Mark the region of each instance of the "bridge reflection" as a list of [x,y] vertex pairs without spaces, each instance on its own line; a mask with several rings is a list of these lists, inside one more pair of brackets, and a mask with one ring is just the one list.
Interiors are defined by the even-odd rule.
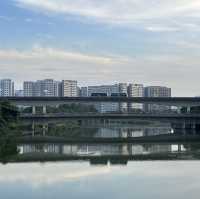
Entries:
[[116,164],[126,164],[130,161],[137,160],[175,160],[200,159],[200,143],[195,143],[169,144],[129,144],[125,143],[121,144],[89,144],[85,143],[79,144],[58,144],[54,143],[38,144],[31,143],[33,144],[22,144],[18,145],[20,152],[20,157],[22,157],[17,160],[25,161],[38,160],[36,161],[67,160],[89,160],[91,164],[109,164],[107,163]]

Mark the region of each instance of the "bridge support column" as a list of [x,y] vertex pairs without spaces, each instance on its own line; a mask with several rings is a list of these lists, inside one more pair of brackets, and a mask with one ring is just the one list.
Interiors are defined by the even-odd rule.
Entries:
[[36,113],[36,106],[32,106],[32,114],[35,115]]
[[33,120],[32,125],[32,137],[36,136],[35,135],[35,122]]
[[46,114],[47,113],[47,109],[46,106],[43,106],[42,111],[43,109],[43,114]]
[[178,144],[178,152],[179,152],[183,151],[181,150],[181,146],[182,145]]
[[180,114],[181,114],[181,111],[182,107],[177,107],[177,113]]
[[191,125],[191,129],[194,129],[195,131],[196,127],[196,124],[193,122]]
[[192,134],[195,135],[196,135],[196,123],[193,122],[191,125]]
[[42,131],[44,137],[46,135],[46,131],[48,131],[48,124],[43,124],[42,129],[43,133]]
[[191,107],[187,107],[187,113],[191,113]]

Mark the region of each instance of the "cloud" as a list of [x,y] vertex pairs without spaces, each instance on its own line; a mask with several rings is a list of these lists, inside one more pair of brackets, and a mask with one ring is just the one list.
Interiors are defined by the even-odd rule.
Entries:
[[14,19],[14,17],[9,17],[0,15],[0,20],[9,21],[13,21]]
[[[109,183],[109,179],[112,178],[127,179],[129,184],[136,183],[135,186],[136,188],[138,183],[137,184],[138,177],[142,179],[149,179],[149,183],[153,180],[159,183],[159,179],[173,180],[169,183],[176,184],[176,187],[183,191],[182,187],[181,185],[185,183],[176,183],[179,182],[189,182],[187,187],[193,185],[197,189],[199,186],[199,167],[200,165],[198,161],[191,162],[183,161],[174,161],[138,162],[129,162],[126,168],[119,166],[90,166],[88,162],[57,162],[55,163],[51,162],[42,164],[38,163],[16,163],[4,165],[0,165],[0,183],[9,188],[12,184],[16,183],[22,187],[26,186],[30,186],[36,189],[42,189],[46,186],[51,185],[52,187],[61,183],[76,181],[80,181],[84,179],[84,178],[90,181],[95,182],[94,180],[101,181],[100,178],[104,179]],[[175,178],[180,180],[173,181]],[[166,190],[166,185],[162,184],[165,188]]]
[[45,48],[35,45],[32,50],[27,51],[13,50],[15,49],[5,50],[1,50],[0,48],[0,60],[6,60],[4,59],[11,60],[30,60],[28,61],[35,60],[48,60],[46,59],[53,60],[60,60],[71,61],[87,63],[102,64],[112,64],[117,62],[121,60],[110,57],[97,56],[93,55],[89,55],[81,53],[76,52],[72,52],[59,49],[49,48]]
[[[198,53],[188,56],[184,55],[166,54],[156,54],[140,55],[133,57],[127,57],[119,55],[107,55],[89,54],[81,52],[74,52],[62,49],[47,47],[43,47],[36,45],[32,49],[28,50],[4,49],[0,49],[0,68],[2,77],[6,77],[13,78],[16,82],[18,86],[17,87],[21,86],[23,80],[33,80],[47,78],[52,78],[60,80],[63,79],[76,79],[82,85],[112,84],[117,82],[143,83],[146,85],[160,85],[172,87],[173,93],[178,96],[183,96],[187,95],[190,96],[199,95],[200,86],[196,83],[199,81],[199,76],[200,70],[199,65],[200,59]],[[179,48],[188,48],[188,43],[179,43]],[[199,50],[198,44],[194,50],[195,51]]]
[[15,0],[18,6],[29,9],[42,12],[45,14],[48,13],[67,15],[71,15],[79,17],[82,19],[82,17],[88,18],[97,21],[105,23],[118,24],[127,24],[140,23],[145,20],[147,21],[152,20],[160,20],[162,19],[180,16],[181,17],[185,17],[193,15],[198,14],[200,10],[200,4],[199,0],[171,0],[167,1],[159,0],[154,1],[146,0],[101,0],[103,1],[95,0],[73,0],[75,1],[67,0],[30,0]]
[[35,188],[40,188],[41,186],[62,183],[69,181],[74,181],[79,180],[82,178],[90,177],[94,176],[105,175],[109,174],[112,170],[108,167],[89,167],[87,162],[83,163],[81,169],[79,166],[76,162],[72,163],[66,163],[58,162],[56,163],[52,163],[45,165],[41,165],[37,163],[29,164],[24,164],[24,163],[9,165],[4,166],[0,166],[1,170],[0,171],[0,183],[25,183]]
[[33,19],[29,18],[27,18],[26,17],[25,22],[29,23],[33,22]]
[[157,26],[148,26],[150,27],[146,27],[146,31],[147,30],[151,32],[175,32],[180,30],[176,27],[175,29],[175,27],[171,27]]

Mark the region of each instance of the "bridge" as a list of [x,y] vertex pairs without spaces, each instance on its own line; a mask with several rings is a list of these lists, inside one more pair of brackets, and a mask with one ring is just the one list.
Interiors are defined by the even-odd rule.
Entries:
[[23,113],[21,115],[20,113],[20,118],[25,120],[26,119],[45,120],[54,120],[59,119],[72,120],[76,120],[93,119],[91,120],[100,119],[141,119],[152,120],[150,119],[157,120],[168,120],[166,121],[173,120],[184,120],[182,121],[189,120],[193,120],[200,123],[200,114],[186,114],[166,113],[160,114],[162,113],[150,113],[132,114],[128,114],[122,113],[124,114],[110,113],[103,114],[97,113],[58,113],[40,114],[34,115],[36,114]]
[[70,103],[85,103],[104,102],[109,102],[124,103],[122,102],[131,103],[140,103],[155,104],[171,106],[200,106],[200,97],[0,97],[0,101],[2,101],[6,100],[16,105],[32,106],[35,105],[35,106],[40,105],[58,105]]
[[32,113],[36,115],[36,107],[42,107],[43,109],[43,113],[46,114],[46,106],[56,106],[65,104],[76,103],[84,103],[91,104],[101,102],[121,103],[125,103],[129,104],[134,103],[153,104],[169,106],[183,107],[187,107],[187,112],[190,112],[190,107],[200,106],[200,97],[148,97],[0,97],[0,101],[8,101],[13,104],[17,106],[28,106],[32,107]]
[[169,114],[151,114],[147,113],[139,114],[102,114],[98,113],[74,114],[63,114],[58,113],[60,114],[44,114],[46,115],[40,114],[35,115],[33,114],[22,114],[21,113],[20,118],[24,123],[28,124],[32,124],[32,128],[36,124],[42,124],[45,131],[46,127],[48,130],[48,123],[66,122],[68,120],[74,120],[78,121],[80,125],[98,126],[101,124],[103,126],[111,126],[112,121],[120,120],[123,124],[123,121],[133,121],[137,122],[141,121],[156,122],[161,122],[170,123],[173,128],[176,129],[181,129],[185,130],[186,129],[195,130],[199,128],[200,126],[200,114],[177,114],[173,113]]

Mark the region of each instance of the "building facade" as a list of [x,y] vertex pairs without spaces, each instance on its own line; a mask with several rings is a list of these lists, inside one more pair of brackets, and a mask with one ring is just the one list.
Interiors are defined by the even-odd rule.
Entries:
[[[144,88],[143,84],[129,84],[128,89],[128,96],[131,97],[144,97]],[[129,110],[138,111],[143,111],[144,107],[144,105],[140,103],[133,103],[129,104]]]
[[62,96],[65,97],[76,97],[78,96],[78,92],[77,81],[71,80],[63,80],[62,83],[61,88],[62,86]]
[[14,96],[14,82],[10,79],[3,79],[1,80],[0,81],[0,96],[7,97]]
[[[119,93],[119,85],[117,84],[113,85],[109,85],[93,86],[89,86],[88,89],[88,96],[93,96],[95,94],[102,94],[106,96],[110,96],[114,93]],[[118,112],[119,110],[119,105],[118,103],[104,102],[100,102],[98,103],[94,103],[95,108],[101,113],[112,112]]]
[[27,97],[56,97],[61,96],[61,82],[57,81],[55,81],[52,79],[47,79],[43,80],[37,80],[36,82],[30,81],[25,81],[23,84],[24,96]]
[[87,97],[88,95],[88,88],[86,87],[81,87],[80,90],[80,96],[83,97]]
[[[150,86],[145,88],[145,97],[171,97],[171,88],[158,86]],[[148,112],[153,112],[157,111],[159,112],[168,111],[172,108],[169,106],[153,104],[148,104],[150,105],[145,105],[145,110]]]
[[23,84],[23,89],[25,98],[26,97],[31,97],[35,95],[34,91],[36,90],[34,90],[35,88],[34,89],[35,83],[31,81],[25,81]]
[[[128,92],[127,87],[128,89],[127,83],[119,83],[119,93],[124,94],[127,96],[128,96],[128,93],[127,90]],[[121,103],[120,102],[119,107],[120,112],[127,112],[128,108],[128,104],[126,103]]]

